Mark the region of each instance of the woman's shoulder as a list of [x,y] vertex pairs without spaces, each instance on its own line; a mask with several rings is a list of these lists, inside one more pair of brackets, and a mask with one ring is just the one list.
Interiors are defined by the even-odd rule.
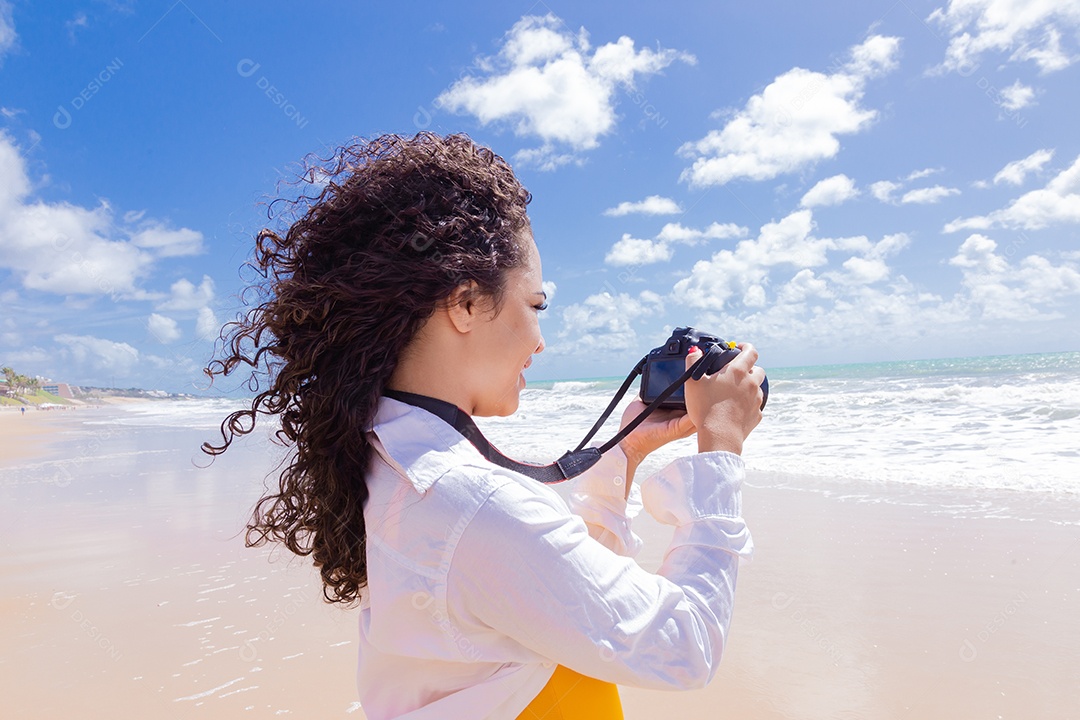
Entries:
[[[532,503],[520,502],[551,491],[534,481],[491,464],[477,454],[474,459],[459,448],[430,451],[425,459],[404,466],[380,452],[367,477],[369,496],[364,506],[369,552],[377,553],[405,572],[436,578],[444,573],[462,535],[474,524],[488,525],[492,517],[505,518],[527,510]],[[541,503],[552,502],[550,498],[539,498]],[[393,573],[389,566],[382,566],[385,572]],[[440,458],[432,457],[431,453],[446,455]]]
[[497,479],[496,467],[488,462],[464,436],[446,422],[427,411],[392,399],[384,397],[380,403],[379,410],[368,436],[385,468],[406,480],[419,495],[426,495],[438,482],[444,490],[462,482],[466,488],[478,485],[482,488],[490,481],[505,482],[507,478]]

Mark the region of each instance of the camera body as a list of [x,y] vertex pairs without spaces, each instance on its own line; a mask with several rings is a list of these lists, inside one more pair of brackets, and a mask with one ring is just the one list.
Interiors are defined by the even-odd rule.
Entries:
[[[641,400],[647,404],[651,403],[686,371],[685,359],[690,347],[696,346],[706,355],[713,350],[704,374],[710,375],[717,372],[738,355],[740,350],[717,336],[703,332],[691,327],[680,327],[675,329],[664,345],[651,350],[645,359],[641,383]],[[660,404],[660,408],[685,410],[685,386],[680,386],[675,392]],[[768,386],[766,378],[762,384],[764,396],[762,409],[768,397]]]

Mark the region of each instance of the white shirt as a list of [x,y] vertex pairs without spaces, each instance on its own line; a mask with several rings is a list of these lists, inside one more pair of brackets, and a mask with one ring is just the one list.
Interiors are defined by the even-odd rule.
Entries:
[[569,503],[548,485],[491,464],[449,424],[424,410],[383,397],[369,436],[378,451],[366,478],[369,496],[364,508],[368,583],[361,600],[358,684],[361,704],[369,720],[400,718],[410,720],[487,718],[513,720],[545,686],[557,663],[602,681],[653,689],[693,689],[705,686],[717,671],[730,622],[739,556],[750,556],[753,542],[741,514],[742,459],[720,451],[678,459],[641,484],[644,507],[659,521],[677,527],[658,575],[644,571],[632,558],[642,543],[631,531],[624,492],[625,456],[615,448],[586,474],[570,480]]

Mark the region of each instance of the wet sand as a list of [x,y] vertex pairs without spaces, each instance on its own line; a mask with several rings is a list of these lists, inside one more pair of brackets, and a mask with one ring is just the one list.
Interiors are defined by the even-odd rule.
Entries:
[[[750,486],[744,494],[744,509],[755,537],[755,559],[740,569],[734,618],[725,658],[713,683],[707,689],[679,694],[621,688],[627,719],[800,718],[1080,718],[1076,683],[1080,670],[1080,527],[1060,523],[1080,520],[1076,498],[1047,503],[1002,495],[1001,502],[1018,515],[1041,513],[1042,519],[957,517],[944,509],[962,499],[932,492],[921,505],[892,505],[871,497],[840,499],[811,492]],[[661,557],[652,552],[641,564],[655,570]]]
[[[199,429],[82,425],[82,420],[115,417],[119,411],[107,408],[65,415],[39,447],[44,457],[0,460],[0,521],[4,528],[0,565],[0,686],[7,714],[18,718],[115,717],[227,718],[276,716],[364,718],[354,692],[356,614],[323,604],[317,579],[307,561],[244,547],[239,534],[262,481],[281,451],[253,437],[208,466],[196,447],[213,434]],[[854,497],[777,487],[773,477],[752,476],[743,502],[757,545],[755,560],[742,568],[728,651],[714,683],[702,691],[672,693],[620,688],[627,718],[955,718],[1076,716],[1075,679],[1080,676],[1080,527],[1077,499],[990,495],[984,505],[1004,510],[964,515],[962,498],[943,493],[899,493],[901,505],[881,501],[896,489]],[[635,528],[649,542],[639,561],[650,570],[658,567],[669,531],[642,516]]]
[[324,605],[315,573],[306,563],[263,549],[245,549],[240,534],[275,449],[256,439],[210,466],[196,448],[212,433],[184,428],[86,427],[83,420],[116,416],[114,408],[67,413],[49,437],[44,456],[0,463],[0,520],[5,532],[0,554],[0,692],[5,698],[5,716],[24,718],[206,717],[231,719],[239,716],[364,717],[355,709],[355,616]]
[[47,436],[56,430],[57,424],[56,420],[63,412],[45,411],[39,410],[35,407],[28,407],[25,413],[20,412],[20,407],[4,406],[0,410],[0,456],[9,462],[34,457],[41,454],[43,444]]

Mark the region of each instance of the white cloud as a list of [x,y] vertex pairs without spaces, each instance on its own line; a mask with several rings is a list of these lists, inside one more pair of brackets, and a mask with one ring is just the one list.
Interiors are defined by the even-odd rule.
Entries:
[[1061,172],[1050,181],[1045,188],[1031,191],[1019,197],[1006,207],[984,215],[955,220],[945,225],[944,232],[954,232],[965,229],[985,230],[995,226],[1011,228],[1038,229],[1055,224],[1080,223],[1080,155],[1071,166]]
[[666,243],[634,238],[628,234],[623,234],[622,238],[613,245],[605,258],[606,263],[617,266],[638,265],[650,264],[670,260],[673,253]]
[[130,241],[137,247],[155,250],[160,257],[173,257],[200,254],[203,250],[202,242],[203,238],[201,233],[185,228],[177,230],[169,230],[158,223],[134,233]]
[[175,311],[196,310],[209,305],[214,298],[214,282],[210,277],[204,275],[200,284],[196,286],[184,277],[171,285],[169,299],[159,304],[158,309]]
[[194,252],[201,248],[202,234],[188,229],[167,230],[161,222],[151,221],[141,230],[134,230],[117,221],[107,200],[91,209],[64,202],[51,203],[33,200],[25,162],[13,140],[7,133],[0,131],[0,267],[10,269],[26,288],[66,295],[108,295],[114,298],[145,299],[150,295],[138,286],[150,273],[158,258]]
[[996,242],[981,234],[972,234],[959,247],[956,255],[949,260],[949,264],[971,270],[977,270],[984,273],[999,273],[1004,271],[1007,266],[1005,259],[993,253],[997,246]]
[[830,75],[796,67],[777,77],[758,95],[753,96],[719,131],[713,130],[701,140],[684,144],[679,151],[681,155],[694,159],[692,166],[683,172],[682,178],[695,186],[724,184],[735,179],[765,180],[798,170],[821,160],[834,157],[840,150],[838,136],[863,131],[876,117],[878,112],[860,106],[866,81],[896,68],[900,39],[875,35],[851,49],[849,63]]
[[13,139],[5,132],[0,129],[0,211],[7,213],[21,204],[29,193],[31,188],[30,180],[26,173],[23,159],[17,148]]
[[112,341],[91,336],[79,336],[67,334],[61,334],[53,338],[58,344],[62,345],[77,364],[83,365],[87,364],[96,370],[108,371],[111,375],[126,376],[138,365],[140,357],[138,350],[126,343]]
[[742,304],[747,307],[752,308],[763,307],[767,301],[766,292],[763,286],[755,284],[748,288],[744,294],[742,300]]
[[884,236],[882,240],[875,244],[867,253],[868,256],[874,258],[885,258],[896,254],[910,245],[910,237],[905,233],[897,233]]
[[826,281],[816,276],[813,270],[803,269],[797,273],[790,281],[782,286],[777,295],[777,300],[783,304],[791,304],[802,303],[811,298],[818,298],[825,299],[834,296]]
[[630,234],[623,234],[622,238],[614,244],[604,260],[609,264],[619,266],[651,264],[670,260],[673,255],[672,243],[694,246],[711,239],[724,239],[746,236],[748,229],[732,223],[722,224],[715,222],[703,229],[688,228],[678,223],[666,223],[654,240],[633,238]]
[[576,152],[596,148],[600,138],[612,131],[616,125],[615,95],[618,88],[633,89],[636,78],[656,74],[677,60],[694,63],[693,56],[672,50],[635,49],[633,40],[625,36],[592,50],[584,28],[575,35],[568,32],[560,19],[548,13],[545,17],[527,16],[518,21],[506,35],[503,46],[496,57],[478,59],[478,65],[485,74],[461,78],[438,97],[436,103],[451,112],[472,114],[483,124],[508,123],[517,136],[540,139],[543,146],[515,155],[517,161],[553,167],[569,162],[574,156],[558,149],[567,148]]
[[1010,162],[992,178],[994,184],[1007,183],[1021,186],[1029,173],[1040,171],[1044,165],[1053,158],[1054,150],[1041,149],[1022,159]]
[[652,215],[666,215],[682,213],[681,209],[673,199],[652,195],[639,202],[624,201],[617,206],[604,211],[604,216],[623,216],[633,213]]
[[195,332],[196,339],[205,340],[213,340],[218,336],[220,329],[220,325],[212,309],[208,306],[204,306],[199,309],[196,321]]
[[904,179],[907,181],[924,178],[936,173],[940,172],[943,168],[926,168],[912,172]]
[[159,342],[166,344],[173,342],[179,338],[181,334],[177,322],[171,318],[153,312],[149,317],[147,323],[147,328],[151,335]]
[[941,168],[926,168],[921,170],[911,172],[900,182],[884,180],[872,183],[869,187],[871,195],[881,202],[891,204],[936,204],[946,197],[961,194],[959,189],[938,185],[908,190],[897,198],[897,193],[904,189],[905,184],[913,180],[921,179],[941,171]]
[[4,362],[13,366],[41,366],[55,359],[55,352],[51,352],[39,347],[35,346],[25,350],[6,350],[4,354]]
[[678,223],[666,223],[655,239],[664,242],[673,242],[691,245],[696,245],[704,240],[743,237],[748,233],[748,229],[733,223],[722,224],[714,222],[702,230],[686,227]]
[[604,291],[587,297],[583,302],[566,307],[563,312],[563,328],[558,335],[562,340],[573,336],[574,342],[569,345],[575,354],[603,348],[610,351],[638,348],[633,322],[641,318],[657,314],[663,310],[663,300],[656,292],[643,291],[636,297],[627,294]]
[[945,57],[939,69],[946,71],[956,70],[969,75],[985,53],[1009,53],[1008,61],[1033,61],[1043,73],[1061,70],[1076,60],[1062,45],[1062,37],[1074,38],[1080,26],[1080,4],[1073,0],[950,0],[947,7],[934,10],[927,20],[942,25],[951,35]]
[[815,184],[802,198],[799,204],[803,207],[832,206],[841,204],[846,201],[857,196],[859,192],[855,187],[853,180],[844,174],[840,174],[822,180]]
[[[768,326],[760,328],[763,337],[772,332],[789,340],[793,328],[804,321],[807,312],[824,312],[826,307],[860,302],[871,286],[878,286],[880,294],[887,291],[879,285],[889,280],[891,287],[908,282],[902,277],[890,281],[893,274],[887,260],[911,244],[909,236],[903,233],[888,235],[875,243],[864,236],[834,239],[814,237],[811,211],[803,210],[761,228],[758,239],[741,241],[734,250],[723,250],[696,264],[688,276],[675,283],[671,295],[673,299],[706,313],[706,319],[725,325],[733,319],[726,312],[737,313],[755,309],[751,316],[761,318]],[[828,252],[845,251],[857,253],[830,270]],[[754,328],[738,325],[736,334],[747,334]],[[795,273],[784,283],[783,272],[793,267]],[[773,311],[774,305],[784,309]]]
[[5,0],[0,0],[0,65],[2,65],[3,57],[14,48],[17,42],[18,38],[14,23],[11,4]]
[[[1013,244],[1000,251],[992,240],[980,234],[963,242],[948,266],[958,272],[960,284],[954,292],[943,295],[930,292],[897,273],[882,261],[908,244],[909,239],[903,234],[884,237],[858,258],[848,258],[836,270],[801,269],[785,283],[778,268],[733,293],[712,295],[713,303],[700,302],[695,322],[701,326],[724,328],[725,336],[752,338],[759,347],[789,345],[810,338],[858,338],[864,351],[876,342],[891,346],[902,340],[925,346],[928,340],[962,347],[1010,327],[1002,321],[1052,321],[1072,332],[1068,325],[1080,298],[1080,253],[1064,253],[1057,263],[1036,254],[1021,258],[1017,254],[1020,245]],[[765,290],[764,304],[757,288]]]
[[515,165],[524,167],[528,166],[535,167],[542,171],[549,172],[569,164],[582,165],[582,159],[573,154],[556,152],[554,144],[546,143],[539,148],[523,149],[516,152],[513,157]]
[[1011,112],[1024,108],[1031,104],[1035,97],[1035,93],[1034,89],[1021,83],[1018,79],[1014,84],[1001,89],[1000,94],[1002,107]]
[[884,280],[889,276],[890,270],[882,259],[858,257],[854,256],[843,262],[843,267],[847,274],[842,281],[862,285],[872,284]]
[[956,188],[950,188],[939,185],[916,189],[906,192],[899,201],[903,204],[935,204],[947,197],[960,194],[960,190]]
[[827,263],[826,251],[836,248],[834,240],[811,237],[813,225],[811,210],[801,210],[779,220],[762,226],[757,239],[740,241],[734,250],[720,250],[708,260],[699,261],[694,265],[690,275],[677,282],[673,289],[673,297],[695,308],[720,308],[732,298],[740,296],[754,285],[762,284],[767,280],[770,268],[777,265],[790,265],[800,269],[816,267]]
[[793,213],[778,221],[765,224],[761,229],[756,241],[747,240],[739,243],[736,252],[752,263],[765,267],[782,264],[788,264],[798,267],[814,267],[826,263],[826,251],[835,247],[834,241],[830,239],[820,239],[810,236],[814,226],[811,211],[802,210]]
[[893,193],[902,187],[899,183],[884,180],[870,184],[870,192],[874,197],[882,202],[888,203],[893,201]]
[[68,32],[68,37],[71,42],[75,42],[77,38],[76,33],[81,29],[89,28],[89,21],[87,15],[83,12],[77,12],[75,16],[65,22],[65,27]]
[[984,235],[974,233],[963,242],[949,264],[961,268],[963,273],[962,282],[967,291],[964,303],[970,316],[991,320],[1020,320],[1051,319],[1061,316],[1052,308],[1064,298],[1080,294],[1080,272],[1070,264],[1055,266],[1047,259],[1037,255],[1030,255],[1021,260],[1018,267],[1010,265],[1007,258],[997,253],[997,243]]

